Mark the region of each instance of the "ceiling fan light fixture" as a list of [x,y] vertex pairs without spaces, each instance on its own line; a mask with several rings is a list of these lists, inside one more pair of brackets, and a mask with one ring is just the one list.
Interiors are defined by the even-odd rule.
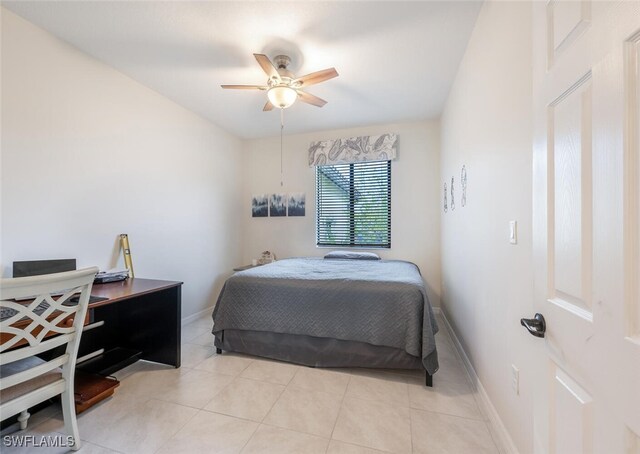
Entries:
[[301,102],[320,107],[322,107],[328,102],[303,90],[308,87],[328,80],[338,76],[338,72],[333,68],[317,71],[298,78],[287,69],[291,60],[288,56],[280,55],[275,57],[275,65],[265,54],[254,54],[256,60],[268,78],[266,85],[222,85],[222,89],[263,90],[267,90],[268,101],[262,109],[265,113],[277,107],[283,109],[290,107],[299,98]]
[[270,88],[267,93],[268,98],[271,103],[275,106],[284,109],[290,107],[297,100],[298,94],[294,89],[287,86],[281,86],[283,85]]

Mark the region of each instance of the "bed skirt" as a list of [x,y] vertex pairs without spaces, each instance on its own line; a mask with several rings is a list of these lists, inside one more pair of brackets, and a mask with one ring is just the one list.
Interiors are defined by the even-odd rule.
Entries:
[[314,367],[354,367],[411,369],[424,370],[421,358],[410,355],[404,350],[391,347],[372,345],[368,343],[310,336],[270,332],[243,330],[225,330],[215,334],[215,346],[221,350],[242,353]]

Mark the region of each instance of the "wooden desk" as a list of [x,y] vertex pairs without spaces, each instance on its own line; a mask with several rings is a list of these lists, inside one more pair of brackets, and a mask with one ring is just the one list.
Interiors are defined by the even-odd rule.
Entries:
[[181,282],[133,278],[124,281],[102,284],[94,284],[90,295],[106,298],[107,300],[89,303],[89,323],[85,326],[80,343],[77,368],[86,372],[108,375],[140,359],[181,367]]
[[[140,359],[166,364],[179,368],[181,360],[181,290],[182,282],[132,278],[124,281],[93,285],[91,295],[107,299],[89,304],[86,321],[80,341],[78,356],[76,379],[76,410],[80,412],[112,394],[118,382],[106,379],[102,379],[110,389],[105,394],[95,397],[91,394],[96,388],[96,383],[101,381],[100,376],[107,376]],[[64,346],[44,353],[52,358],[64,352]],[[1,428],[15,422],[17,415],[2,422]],[[14,326],[28,326],[30,320],[18,321]],[[0,341],[4,342],[12,336],[0,332]],[[78,394],[89,398],[88,402],[78,403]],[[55,317],[55,312],[50,318]]]

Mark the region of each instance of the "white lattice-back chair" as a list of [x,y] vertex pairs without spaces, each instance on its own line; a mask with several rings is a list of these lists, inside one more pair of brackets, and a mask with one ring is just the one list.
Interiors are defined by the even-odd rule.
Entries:
[[[93,281],[98,269],[94,267],[81,270],[38,276],[0,280],[0,307],[10,315],[0,321],[0,333],[2,340],[0,347],[0,419],[6,419],[19,413],[20,428],[25,429],[29,415],[27,409],[61,393],[65,430],[74,440],[73,450],[79,449],[80,443],[76,418],[74,396],[74,374],[79,344]],[[48,361],[35,356],[66,344],[65,353]],[[30,297],[35,297],[32,303],[24,304],[14,301]],[[80,293],[78,304],[69,304],[68,299]]]

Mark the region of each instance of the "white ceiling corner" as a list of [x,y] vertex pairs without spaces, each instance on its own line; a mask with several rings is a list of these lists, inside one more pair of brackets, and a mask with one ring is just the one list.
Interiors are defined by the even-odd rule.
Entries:
[[267,79],[251,54],[264,52],[271,58],[280,53],[292,56],[291,71],[300,75],[334,66],[340,77],[307,89],[311,93],[328,100],[323,109],[298,102],[285,111],[286,132],[293,133],[435,118],[439,117],[481,6],[480,1],[366,2],[362,1],[228,2],[155,1],[141,2],[104,1],[96,2],[39,2],[2,2],[3,6],[102,61],[242,138],[255,138],[277,135],[279,131],[279,111],[261,112],[267,96],[264,92],[222,90],[219,84],[263,84]]

